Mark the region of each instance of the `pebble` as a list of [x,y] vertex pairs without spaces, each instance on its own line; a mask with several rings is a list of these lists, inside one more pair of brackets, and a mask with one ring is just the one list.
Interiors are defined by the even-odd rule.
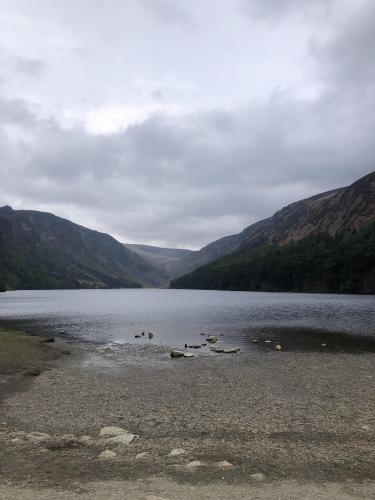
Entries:
[[256,339],[252,340],[252,343],[258,343],[260,342]]
[[278,343],[275,347],[275,348],[277,351],[281,351],[282,350],[282,346],[279,344]]
[[128,445],[132,443],[136,437],[137,436],[131,433],[125,433],[127,434],[123,434],[112,437],[106,440],[109,444],[110,443]]
[[101,460],[103,460],[112,459],[116,457],[116,453],[110,450],[105,450],[99,454],[98,458]]
[[240,348],[238,347],[235,347],[231,348],[224,348],[223,352],[226,353],[236,353],[240,352]]
[[148,336],[150,340],[151,339],[154,337],[154,334],[151,332],[148,332]]
[[206,342],[214,343],[218,341],[216,340],[218,340],[216,336],[209,335],[211,336],[208,336],[206,340],[208,341]]
[[50,450],[55,450],[70,449],[77,448],[83,445],[83,444],[76,436],[72,435],[64,435],[55,438],[51,438],[46,442],[45,447]]
[[205,464],[203,462],[199,461],[196,460],[191,462],[186,465],[186,468],[190,470],[194,470],[200,467],[205,466]]
[[325,347],[328,345],[325,343],[321,343],[321,345],[320,343],[321,347]]
[[189,352],[185,352],[183,356],[183,357],[187,358],[191,358],[194,357],[194,354]]
[[136,460],[140,460],[148,457],[149,456],[149,452],[140,452],[142,453],[138,453],[135,458]]
[[249,476],[252,481],[261,482],[265,480],[265,478],[264,474],[260,473],[256,473]]
[[40,369],[35,368],[31,368],[25,372],[24,375],[27,376],[39,376],[41,373]]
[[273,342],[270,340],[265,340],[264,342],[265,344],[269,344]]
[[91,436],[85,435],[79,438],[80,443],[84,445],[85,446],[89,446],[94,444],[94,440]]
[[222,461],[215,464],[217,465],[215,466],[221,470],[230,470],[234,469],[234,465],[227,461]]
[[161,497],[153,495],[146,495],[148,496],[141,497],[140,500],[170,500],[164,497]]
[[177,358],[184,357],[184,351],[173,350],[170,352],[170,356],[173,358]]
[[170,452],[168,456],[171,457],[175,457],[180,456],[186,453],[186,450],[185,450],[181,448],[177,448],[179,449],[174,449]]
[[194,345],[190,345],[187,347],[196,349],[201,348],[201,345],[199,344],[200,345],[196,344],[192,344]]
[[113,437],[129,433],[128,431],[122,428],[113,426],[108,426],[110,427],[103,427],[100,431],[99,435],[103,437]]

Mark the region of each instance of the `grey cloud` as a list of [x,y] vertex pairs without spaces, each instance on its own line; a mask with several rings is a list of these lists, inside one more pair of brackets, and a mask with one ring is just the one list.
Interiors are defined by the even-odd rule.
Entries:
[[37,59],[29,59],[21,57],[16,57],[12,62],[12,66],[14,70],[24,75],[31,77],[40,77],[46,69],[47,66],[45,62]]
[[329,12],[336,0],[315,0],[311,1],[297,0],[240,0],[240,10],[254,19],[265,21],[279,21],[280,19],[284,19],[291,15],[303,16],[320,15]]
[[144,5],[155,17],[159,21],[166,23],[179,24],[185,26],[192,26],[194,22],[191,12],[180,2],[178,3],[172,0],[142,0]]

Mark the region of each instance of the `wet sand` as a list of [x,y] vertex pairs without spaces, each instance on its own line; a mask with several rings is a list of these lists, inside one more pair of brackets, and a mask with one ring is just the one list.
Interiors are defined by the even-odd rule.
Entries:
[[[126,346],[110,349],[87,343],[68,344],[73,354],[59,360],[22,391],[18,390],[4,400],[1,406],[0,430],[1,498],[53,498],[59,494],[63,498],[121,498],[138,499],[153,494],[167,499],[230,498],[375,498],[375,369],[373,353],[277,352],[270,350],[251,353],[203,355],[190,359],[171,359],[166,348]],[[93,442],[86,446],[47,450],[43,444],[20,440],[15,437],[19,431],[39,431],[57,437],[66,434],[93,436]],[[120,426],[139,436],[130,446],[106,445],[97,437],[103,426]],[[114,460],[101,461],[96,457],[107,447],[117,453]],[[214,465],[225,459],[235,466],[232,470],[221,471]],[[178,457],[167,457],[171,450],[182,447],[187,453]],[[188,462],[200,460],[204,465],[192,471],[186,468]],[[264,474],[263,481],[254,482],[252,474]],[[149,452],[143,460],[135,459],[137,453]],[[63,347],[67,340],[55,343]]]

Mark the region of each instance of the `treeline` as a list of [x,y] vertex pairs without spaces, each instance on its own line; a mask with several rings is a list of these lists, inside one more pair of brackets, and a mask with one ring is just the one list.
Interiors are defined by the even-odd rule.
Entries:
[[340,232],[334,236],[324,233],[309,236],[300,240],[283,245],[268,244],[255,249],[238,251],[200,268],[171,282],[171,288],[211,289],[226,290],[264,291],[315,292],[350,293],[375,293],[375,221],[357,230]]

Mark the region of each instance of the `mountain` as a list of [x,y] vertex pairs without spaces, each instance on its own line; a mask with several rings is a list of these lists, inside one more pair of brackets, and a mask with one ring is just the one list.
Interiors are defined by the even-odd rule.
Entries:
[[124,244],[125,247],[136,253],[153,266],[159,270],[164,279],[160,284],[160,286],[167,286],[172,278],[176,276],[176,269],[179,269],[179,266],[182,260],[189,257],[193,253],[191,250],[181,249],[166,248],[137,244]]
[[326,231],[330,234],[334,234],[338,229],[357,228],[368,221],[374,219],[375,209],[375,172],[372,172],[348,187],[329,191],[294,203],[278,211],[271,217],[260,221],[245,228],[241,233],[225,237],[211,243],[200,250],[192,253],[180,262],[176,277],[189,273],[195,269],[241,248],[248,248],[271,242],[279,244],[284,244],[292,240],[297,240],[306,236]]
[[147,286],[157,286],[165,278],[161,272],[137,254],[129,250],[109,235],[89,229],[48,213],[25,210],[14,210],[9,207],[1,207],[0,212],[0,280],[7,289],[76,288],[127,288]]
[[[260,289],[253,286],[254,282],[250,280],[247,285],[239,285],[239,277],[231,278],[228,272],[224,273],[226,277],[222,282],[214,277],[220,267],[220,273],[224,272],[223,268],[229,265],[232,272],[240,273],[240,267],[245,275],[249,274],[248,266],[260,265],[266,265],[266,260],[259,261],[259,254],[252,253],[257,249],[262,249],[263,255],[273,251],[280,252],[280,248],[286,246],[290,243],[305,240],[301,245],[301,251],[306,242],[306,238],[324,234],[328,237],[334,238],[338,233],[348,234],[375,220],[375,171],[357,181],[348,187],[326,192],[292,204],[275,213],[272,217],[253,224],[237,235],[227,237],[212,243],[198,252],[185,263],[185,268],[201,266],[191,275],[184,276],[172,281],[171,287],[177,288],[181,287],[216,288],[232,289],[237,286],[247,289]],[[334,243],[330,242],[328,246],[333,250]],[[287,247],[291,256],[294,250]],[[354,245],[362,246],[359,242],[353,242]],[[206,266],[209,261],[215,264]],[[360,258],[358,251],[355,258]],[[316,244],[315,240],[309,243]],[[312,289],[310,284],[307,289]],[[235,264],[241,266],[235,268]],[[271,288],[275,285],[270,283]]]

